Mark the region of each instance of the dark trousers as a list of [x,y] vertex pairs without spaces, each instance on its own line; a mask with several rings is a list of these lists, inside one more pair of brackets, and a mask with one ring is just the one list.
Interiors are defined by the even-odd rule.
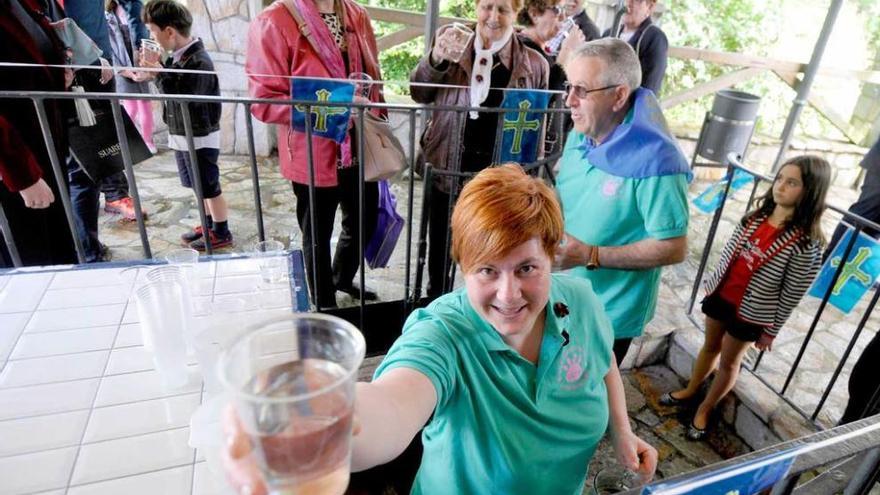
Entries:
[[447,246],[447,235],[451,246],[451,234],[449,225],[450,221],[449,203],[450,195],[440,190],[436,186],[432,186],[430,202],[430,207],[428,228],[428,244],[429,248],[427,265],[428,279],[427,294],[430,299],[436,298],[452,289],[452,281],[448,281],[444,291],[443,283],[448,277],[451,270],[452,264]]
[[[880,223],[880,172],[871,167],[867,171],[860,195],[856,202],[851,205],[848,210],[866,219],[876,223]],[[841,222],[835,230],[829,243],[825,253],[826,258],[830,254],[845,232],[846,226]],[[864,229],[865,233],[875,238],[880,237],[880,233],[873,229]]]
[[123,170],[117,173],[104,178],[99,181],[100,192],[104,194],[105,201],[116,201],[125,198],[129,196],[129,186]]
[[[349,288],[361,262],[358,238],[359,220],[359,195],[358,190],[359,172],[357,166],[337,170],[338,185],[334,187],[315,187],[315,239],[311,238],[311,214],[308,185],[292,183],[294,193],[296,197],[296,211],[298,224],[302,232],[304,258],[310,290],[313,300],[321,307],[336,306],[335,294],[336,288]],[[364,232],[363,241],[366,246],[375,230],[378,210],[378,184],[374,182],[364,182]],[[341,230],[332,264],[330,258],[330,244],[337,207],[341,208]],[[315,290],[315,274],[313,270],[313,255],[317,269],[317,290]]]
[[872,340],[866,347],[854,366],[849,379],[849,400],[843,416],[839,423],[843,424],[876,414],[880,411],[880,363],[880,333],[877,333]]
[[[26,208],[19,192],[10,192],[0,180],[0,202],[9,225],[13,241],[24,266],[29,266],[78,263],[72,235],[64,211],[59,191],[53,177],[43,177],[54,193],[55,200],[48,208],[38,209]],[[6,247],[6,240],[0,232],[0,267],[9,268],[13,266],[11,256]]]
[[100,190],[98,185],[82,170],[74,159],[70,158],[68,162],[70,199],[76,228],[76,233],[82,244],[86,263],[98,262],[103,260],[101,245],[98,239],[98,215]]
[[613,349],[614,357],[619,368],[628,351],[631,345],[633,338],[625,338],[623,339],[614,339]]

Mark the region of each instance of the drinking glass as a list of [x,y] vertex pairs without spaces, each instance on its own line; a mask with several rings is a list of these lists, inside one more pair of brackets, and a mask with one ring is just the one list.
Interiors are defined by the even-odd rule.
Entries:
[[447,31],[450,43],[446,48],[453,62],[458,63],[460,62],[469,44],[475,35],[474,31],[464,24],[455,22]]
[[271,494],[343,494],[349,478],[353,405],[356,375],[365,353],[365,343],[362,334],[350,323],[332,316],[314,313],[282,315],[255,325],[220,355],[218,366],[219,381],[228,391],[245,432],[250,438],[256,460]]
[[283,243],[275,240],[268,240],[255,243],[253,249],[253,253],[258,259],[259,266],[261,277],[263,282],[269,284],[278,284],[282,282],[286,279],[287,271],[287,260]]
[[601,469],[597,472],[593,480],[593,488],[592,493],[595,495],[608,495],[626,491],[641,485],[642,483],[640,475],[619,465],[612,465]]
[[151,39],[141,39],[141,54],[143,59],[147,62],[154,63],[159,62],[161,57],[162,49],[160,45],[155,41]]
[[348,79],[354,82],[355,86],[355,90],[354,94],[368,99],[371,90],[373,79],[369,74],[362,72],[354,72],[348,75]]
[[151,351],[153,363],[167,388],[179,388],[188,382],[186,359],[185,325],[188,319],[188,312],[186,306],[186,291],[180,283],[169,280],[159,280],[146,283],[138,289],[135,296],[141,329],[144,339],[144,345]]

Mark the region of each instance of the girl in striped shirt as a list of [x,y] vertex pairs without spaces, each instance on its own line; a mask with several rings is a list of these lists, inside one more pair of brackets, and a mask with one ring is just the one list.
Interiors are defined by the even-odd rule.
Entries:
[[718,370],[708,392],[698,407],[686,434],[690,440],[703,439],[713,409],[735,384],[743,357],[750,346],[769,351],[776,335],[811,284],[821,265],[822,246],[825,241],[819,225],[831,176],[828,162],[817,156],[799,156],[788,161],[779,169],[772,186],[759,201],[759,207],[744,217],[725,246],[717,267],[705,284],[706,296],[702,302],[702,310],[706,316],[704,343],[697,358],[687,387],[661,396],[660,403],[667,406],[678,406],[690,401],[696,396],[702,384],[713,370]]

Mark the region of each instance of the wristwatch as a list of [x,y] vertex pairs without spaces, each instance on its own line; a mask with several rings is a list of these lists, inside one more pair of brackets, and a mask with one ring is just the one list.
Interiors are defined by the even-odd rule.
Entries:
[[599,258],[599,246],[592,246],[590,253],[589,260],[586,265],[586,269],[590,271],[596,270],[600,267]]

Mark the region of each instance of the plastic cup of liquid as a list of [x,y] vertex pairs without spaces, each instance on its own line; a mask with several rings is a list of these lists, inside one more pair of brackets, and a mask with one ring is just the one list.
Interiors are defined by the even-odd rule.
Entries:
[[447,46],[447,50],[450,55],[452,61],[456,63],[460,62],[466,51],[469,44],[475,35],[474,31],[464,24],[456,22],[448,29],[451,44]]
[[332,316],[314,313],[299,313],[276,317],[253,326],[220,355],[218,365],[218,379],[232,399],[240,423],[254,448],[255,459],[271,493],[281,493],[341,495],[345,492],[349,480],[353,407],[356,375],[365,353],[365,343],[362,334],[350,323]]
[[156,63],[160,61],[162,50],[161,46],[156,41],[149,39],[141,39],[141,50],[143,59],[147,62],[152,63]]
[[373,79],[369,74],[362,72],[355,72],[348,75],[348,79],[355,83],[355,95],[368,98],[371,90]]
[[613,465],[600,469],[593,478],[593,484],[592,495],[608,495],[623,492],[637,487],[643,485],[641,475],[633,471],[618,465]]

